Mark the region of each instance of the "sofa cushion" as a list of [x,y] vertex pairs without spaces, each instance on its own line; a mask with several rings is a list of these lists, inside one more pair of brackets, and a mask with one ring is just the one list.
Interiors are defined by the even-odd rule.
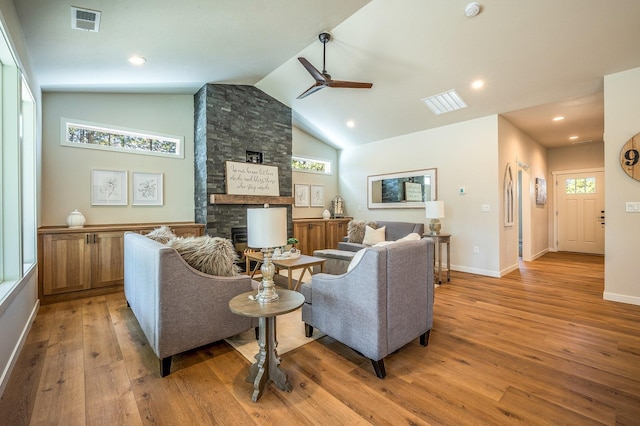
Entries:
[[377,226],[375,222],[367,221],[358,221],[352,220],[348,223],[347,230],[348,242],[353,243],[362,243],[365,235],[365,230],[366,226],[370,226],[372,228],[376,230]]
[[365,245],[370,246],[385,241],[385,226],[378,229],[371,228],[370,226],[366,226],[365,230],[365,234],[364,238],[362,242]]
[[144,235],[149,238],[162,244],[167,244],[171,240],[177,238],[177,237],[173,232],[168,226],[163,225],[154,229],[150,232]]
[[175,249],[190,266],[206,274],[217,276],[234,276],[239,274],[239,269],[237,265],[238,256],[231,241],[227,239],[216,237],[202,236],[204,237],[192,237],[181,239],[172,239],[167,245]]

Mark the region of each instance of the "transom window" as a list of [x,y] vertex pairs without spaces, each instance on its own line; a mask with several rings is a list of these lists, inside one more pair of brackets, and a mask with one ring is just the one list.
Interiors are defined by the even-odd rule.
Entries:
[[307,158],[296,156],[292,156],[292,170],[295,171],[307,172],[325,174],[332,174],[332,164],[330,161],[314,159]]
[[586,178],[574,178],[566,179],[565,184],[565,188],[566,194],[589,194],[596,193],[596,177],[588,177]]
[[111,126],[102,124],[85,122],[66,118],[61,118],[61,144],[66,146],[117,151],[139,154],[184,158],[183,148],[184,138],[180,136],[162,134]]

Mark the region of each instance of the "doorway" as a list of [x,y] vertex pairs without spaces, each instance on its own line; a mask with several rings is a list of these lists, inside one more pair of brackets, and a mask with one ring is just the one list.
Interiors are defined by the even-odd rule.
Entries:
[[556,190],[554,190],[556,211],[554,218],[554,229],[557,251],[564,251],[593,254],[604,254],[605,221],[604,198],[604,169],[591,169],[557,172],[552,173]]
[[518,215],[518,257],[524,261],[532,261],[531,216],[531,201],[530,176],[528,172],[529,166],[517,160],[518,167],[517,176],[517,193]]

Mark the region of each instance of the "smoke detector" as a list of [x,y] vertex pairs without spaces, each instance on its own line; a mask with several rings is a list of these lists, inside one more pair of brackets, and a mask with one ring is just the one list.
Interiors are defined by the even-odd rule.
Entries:
[[101,15],[100,11],[79,8],[71,6],[71,28],[74,29],[93,32],[99,32],[99,27]]
[[465,8],[465,15],[470,18],[473,17],[477,16],[481,11],[481,5],[477,2],[473,2],[468,4]]

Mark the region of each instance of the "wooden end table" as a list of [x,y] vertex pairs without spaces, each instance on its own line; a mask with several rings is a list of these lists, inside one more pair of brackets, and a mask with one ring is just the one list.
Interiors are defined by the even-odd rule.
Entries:
[[437,263],[437,267],[438,271],[437,273],[438,283],[442,284],[441,274],[442,270],[442,244],[446,244],[447,262],[446,270],[446,274],[447,282],[450,282],[450,242],[451,234],[447,234],[443,233],[437,234],[427,233],[422,235],[425,237],[429,237],[433,239],[437,247],[436,254],[436,259],[434,259],[434,263]]
[[[286,269],[288,272],[288,289],[297,291],[301,285],[303,277],[308,270],[310,275],[312,266],[320,266],[321,272],[324,272],[325,259],[306,255],[300,255],[300,257],[293,259],[272,259],[272,262],[276,268]],[[255,274],[259,269],[263,261],[263,252],[246,252],[244,253],[246,264],[246,272],[253,278]],[[297,269],[304,269],[293,286],[293,281],[292,272]],[[251,271],[250,261],[255,261],[256,265]]]
[[248,376],[246,380],[254,383],[254,391],[252,395],[252,401],[257,402],[264,390],[265,386],[269,380],[273,381],[279,389],[290,392],[292,387],[288,380],[287,374],[280,368],[280,359],[277,353],[276,326],[276,316],[291,312],[301,307],[304,302],[304,295],[290,290],[278,289],[279,300],[267,303],[263,303],[250,299],[250,296],[255,296],[255,292],[246,292],[232,298],[229,303],[230,310],[234,313],[240,315],[259,318],[259,350],[255,357],[256,361],[250,368]]

